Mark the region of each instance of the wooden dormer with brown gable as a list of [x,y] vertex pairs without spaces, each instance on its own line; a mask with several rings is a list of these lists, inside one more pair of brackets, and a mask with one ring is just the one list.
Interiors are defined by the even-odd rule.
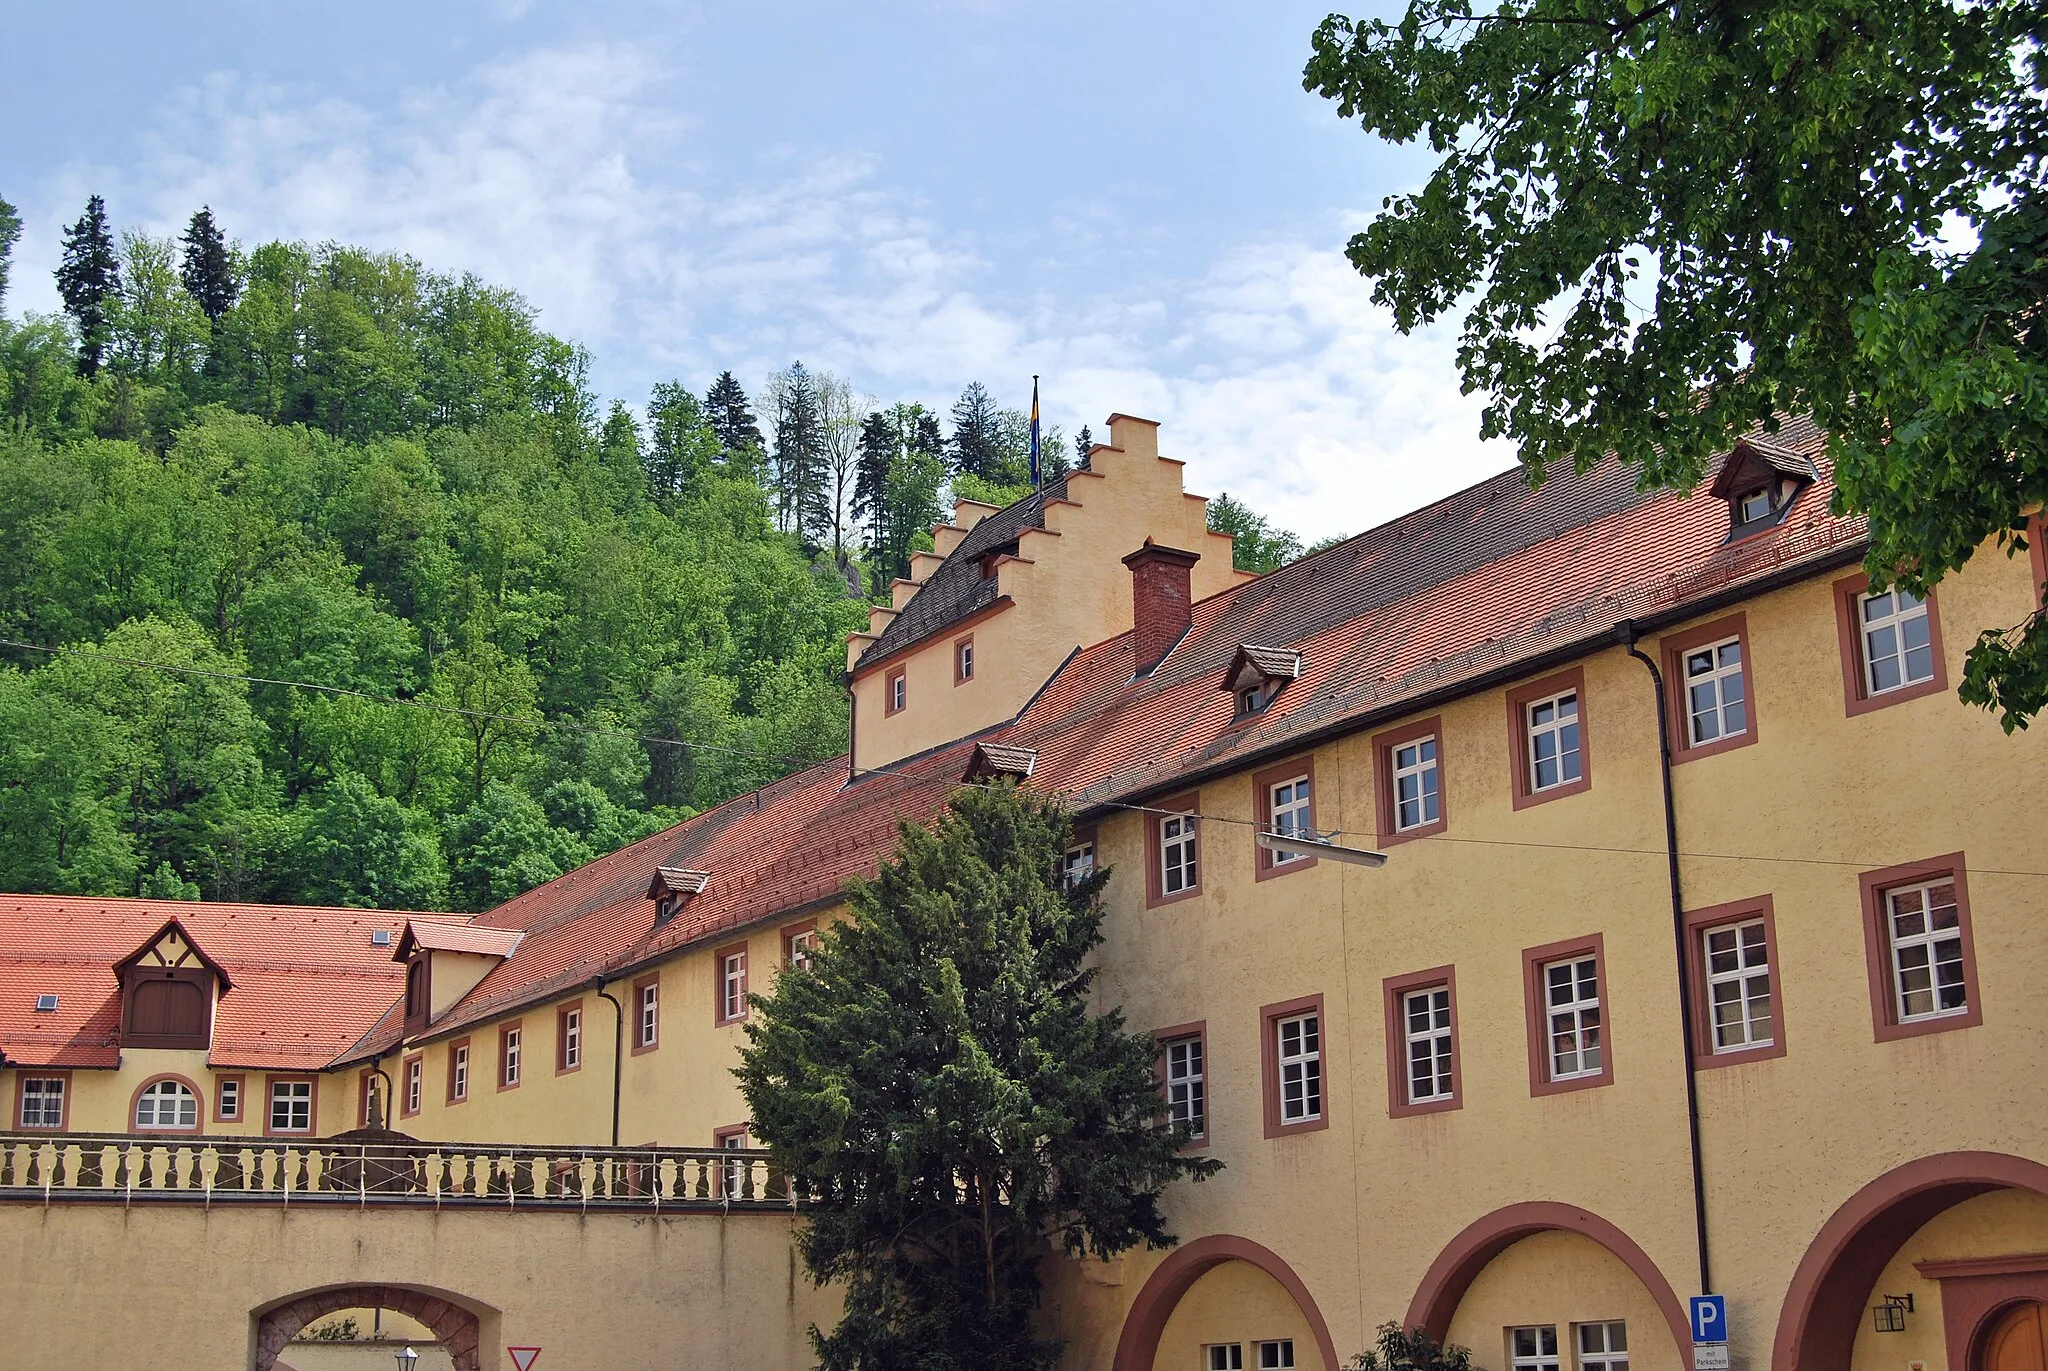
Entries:
[[210,1047],[214,1002],[233,986],[226,972],[201,950],[178,920],[172,919],[114,968],[121,987],[121,1044],[127,1048],[206,1049]]
[[1160,456],[1155,422],[1113,414],[1109,444],[1094,447],[1087,464],[1005,509],[961,499],[952,520],[933,529],[934,551],[913,556],[911,578],[893,583],[891,605],[873,607],[867,632],[850,635],[847,661],[854,701],[852,772],[884,766],[1015,717],[1071,651],[1121,634],[1133,626],[1132,575],[1120,563],[1144,546],[1179,550],[1186,560],[1187,597],[1197,601],[1252,578],[1234,570],[1231,539],[1206,527],[1206,500],[1182,487],[1182,463]]
[[522,935],[518,930],[423,920],[409,920],[393,953],[393,959],[407,967],[404,996],[405,1036],[411,1037],[424,1032],[458,1003],[517,948]]
[[1730,519],[1728,541],[1733,542],[1782,523],[1801,492],[1817,478],[1817,469],[1812,459],[1795,448],[1761,434],[1753,434],[1739,440],[1722,463],[1709,489],[1710,494],[1728,502]]

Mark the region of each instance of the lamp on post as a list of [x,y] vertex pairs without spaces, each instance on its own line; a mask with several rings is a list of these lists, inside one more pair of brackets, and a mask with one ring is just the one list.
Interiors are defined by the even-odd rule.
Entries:
[[408,1345],[395,1354],[395,1360],[399,1371],[413,1371],[419,1358],[417,1352]]

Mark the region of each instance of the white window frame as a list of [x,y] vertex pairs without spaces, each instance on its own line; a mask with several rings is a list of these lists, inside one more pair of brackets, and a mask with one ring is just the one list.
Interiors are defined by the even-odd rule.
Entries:
[[791,935],[789,939],[789,967],[794,968],[809,969],[812,964],[812,955],[819,947],[819,931],[814,927]]
[[[1898,1024],[1916,1023],[1969,1014],[1971,989],[1968,980],[1956,877],[1948,874],[1884,889],[1883,894],[1886,944],[1893,1008]],[[1944,984],[1941,974],[1945,967],[1953,972],[1952,988],[1960,992],[1960,1003],[1942,1006]],[[1918,916],[1920,931],[1905,935],[1899,931],[1902,918]],[[1918,896],[1918,910],[1901,910],[1898,900],[1905,895]],[[1925,977],[1924,985],[1912,990],[1907,986],[1909,968]],[[1925,995],[1930,1007],[1916,1012],[1909,1009],[1914,995]],[[1948,892],[1947,904],[1936,904],[1933,894],[1944,887]],[[1944,909],[1948,915],[1946,926],[1936,927],[1934,916]],[[1908,965],[1919,958],[1918,966]]]
[[956,678],[961,684],[974,679],[974,645],[971,638],[960,642],[956,649]]
[[1200,1033],[1169,1038],[1162,1043],[1165,1068],[1169,1121],[1173,1125],[1192,1124],[1191,1140],[1198,1142],[1206,1139],[1206,1043]]
[[638,1048],[646,1049],[654,1046],[658,1043],[659,1020],[659,983],[650,981],[639,988],[636,1031]]
[[1511,1371],[1560,1371],[1561,1364],[1556,1324],[1513,1326],[1506,1331]]
[[[1745,662],[1740,636],[1733,636],[1683,652],[1681,661],[1687,745],[1692,748],[1747,735],[1749,728],[1750,704]],[[1701,728],[1703,719],[1711,719],[1715,732],[1706,735]],[[1739,723],[1731,728],[1728,720],[1731,709],[1739,715]],[[1703,709],[1698,692],[1706,691],[1710,700]],[[1722,659],[1731,648],[1735,656],[1732,665]],[[1694,671],[1701,658],[1705,660],[1704,670]]]
[[1161,855],[1161,893],[1168,896],[1181,894],[1196,888],[1199,882],[1198,819],[1192,813],[1177,813],[1159,817],[1157,821]]
[[1093,874],[1095,863],[1095,843],[1091,840],[1078,842],[1063,853],[1061,871],[1063,888],[1071,891]]
[[[721,1164],[723,1197],[728,1200],[744,1198],[746,1162],[734,1160]],[[745,1151],[749,1142],[747,1130],[741,1129],[720,1136],[718,1143],[719,1150],[730,1151]]]
[[[1865,688],[1871,698],[1925,683],[1935,678],[1937,665],[1934,660],[1930,611],[1926,602],[1897,585],[1891,590],[1874,594],[1866,590],[1856,597],[1858,644]],[[1879,662],[1893,662],[1899,678],[1891,684],[1879,684]],[[1917,675],[1910,672],[1910,655],[1916,652],[1925,653],[1925,670]],[[1908,647],[1906,640],[1910,625],[1920,624],[1920,642]],[[1890,649],[1880,654],[1873,640],[1882,634],[1889,634]],[[1878,611],[1880,602],[1887,606]]]
[[1244,1349],[1242,1343],[1205,1344],[1204,1371],[1244,1371]]
[[470,1058],[470,1044],[464,1043],[452,1048],[451,1085],[451,1098],[456,1101],[462,1101],[468,1099]]
[[[1439,768],[1440,749],[1436,736],[1432,734],[1394,744],[1388,749],[1395,832],[1403,832],[1437,823],[1441,814],[1441,776]],[[1408,816],[1413,805],[1414,818]]]
[[898,672],[888,678],[886,687],[888,692],[890,713],[901,713],[907,706],[907,672]]
[[1625,1320],[1603,1320],[1574,1325],[1574,1345],[1577,1371],[1627,1371],[1630,1365]]
[[580,1008],[565,1010],[562,1016],[563,1050],[563,1070],[573,1070],[580,1068],[582,1033],[582,1012]]
[[[1574,687],[1543,698],[1524,702],[1523,719],[1528,756],[1530,794],[1539,794],[1578,782],[1583,776],[1583,737],[1579,690]],[[1556,766],[1556,776],[1547,783],[1542,780],[1542,768],[1547,760]],[[1538,713],[1545,710],[1552,711],[1549,720],[1539,721]],[[1546,759],[1542,749],[1547,741],[1553,751]],[[1568,704],[1571,713],[1563,712]]]
[[407,1106],[405,1112],[409,1115],[418,1114],[423,1107],[424,1087],[424,1057],[411,1059],[406,1066]]
[[[1566,1081],[1599,1076],[1606,1062],[1599,959],[1595,953],[1588,952],[1544,963],[1539,974],[1544,1007],[1546,1061],[1550,1081]],[[1564,971],[1567,998],[1559,998],[1559,986],[1554,973]],[[1586,990],[1587,968],[1591,978],[1591,993]],[[1560,1039],[1568,1039],[1570,1046],[1560,1047]]]
[[[1401,999],[1402,1028],[1405,1048],[1405,1087],[1408,1104],[1428,1104],[1449,1100],[1455,1096],[1455,1058],[1449,984],[1441,983],[1405,991]],[[1418,1092],[1418,1064],[1426,1059],[1430,1093]],[[1424,1016],[1418,1028],[1418,1007]]]
[[[198,1127],[198,1098],[191,1088],[180,1081],[167,1079],[151,1083],[138,1095],[132,1116],[134,1129],[141,1132],[177,1132],[190,1131]],[[161,1120],[162,1104],[167,1100],[177,1106],[176,1115],[168,1122]],[[142,1112],[145,1101],[150,1105],[150,1122],[144,1122]],[[188,1105],[192,1118],[183,1119]]]
[[[1320,1014],[1312,1010],[1276,1018],[1273,1022],[1277,1069],[1278,1112],[1280,1125],[1291,1126],[1317,1122],[1323,1117],[1323,1083]],[[1293,1047],[1289,1045],[1290,1029],[1295,1039]]]
[[[1303,773],[1283,781],[1268,785],[1266,797],[1268,807],[1269,831],[1290,836],[1312,836],[1314,832],[1311,816],[1313,783],[1310,774]],[[1307,859],[1312,855],[1304,851],[1272,850],[1270,866],[1275,868]]]
[[523,1027],[509,1029],[503,1032],[501,1046],[501,1085],[508,1088],[515,1087],[520,1084],[521,1062],[523,1051]]
[[732,1022],[744,1017],[746,1010],[746,950],[726,954],[721,958],[720,981],[720,1017],[722,1022]]
[[65,1123],[68,1086],[66,1078],[59,1076],[24,1076],[17,1124],[24,1131],[60,1131]]
[[[266,1119],[268,1131],[272,1133],[311,1133],[313,1126],[313,1082],[303,1079],[280,1079],[269,1082]],[[304,1123],[297,1123],[293,1120],[303,1112]],[[283,1109],[284,1124],[279,1122],[280,1105]]]
[[[1748,490],[1738,495],[1735,502],[1737,524],[1747,525],[1769,517],[1777,508],[1776,500],[1772,487],[1765,485]],[[1760,512],[1751,513],[1752,501],[1762,499],[1763,507]]]
[[[1776,1007],[1766,921],[1756,916],[1700,929],[1700,953],[1705,974],[1708,1022],[1712,1053],[1738,1052],[1771,1046],[1775,1044]],[[1724,1027],[1740,1028],[1740,1038],[1724,1042]],[[1721,1012],[1724,1003],[1733,1007],[1735,1017],[1725,1022]]]
[[220,1121],[240,1121],[242,1117],[242,1080],[234,1078],[226,1078],[216,1082],[216,1112]]
[[1261,1340],[1256,1344],[1257,1352],[1256,1366],[1258,1371],[1293,1371],[1296,1365],[1292,1338]]

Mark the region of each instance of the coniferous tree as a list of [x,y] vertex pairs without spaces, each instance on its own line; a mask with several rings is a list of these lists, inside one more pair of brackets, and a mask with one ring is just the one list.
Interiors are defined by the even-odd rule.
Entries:
[[1056,873],[1073,824],[1059,801],[1001,785],[960,789],[932,831],[904,824],[897,854],[847,894],[852,918],[829,928],[809,966],[785,970],[768,996],[755,995],[738,1075],[756,1131],[782,1170],[809,1191],[798,1248],[814,1281],[844,1283],[843,1315],[830,1333],[812,1329],[813,1348],[826,1371],[915,1366],[924,1371],[1043,1371],[1061,1355],[1035,1322],[1047,1249],[1072,1258],[1173,1244],[1159,1198],[1174,1179],[1212,1176],[1221,1163],[1186,1153],[1187,1125],[1169,1126],[1154,1072],[1156,1046],[1113,1009],[1092,1013],[1090,954],[1101,941],[1103,869],[1069,886]]
[[773,405],[775,437],[771,477],[775,496],[778,526],[816,546],[832,531],[824,421],[817,378],[799,361],[771,378],[769,391]]
[[93,194],[82,217],[64,231],[64,255],[55,277],[66,312],[72,316],[79,329],[77,369],[87,380],[95,376],[103,363],[111,334],[109,323],[111,309],[121,290],[119,259],[107,220],[103,198]]
[[192,216],[183,240],[182,280],[185,288],[199,305],[211,324],[217,327],[222,317],[234,304],[241,291],[224,236],[206,206]]
[[0,307],[4,307],[5,297],[9,281],[12,252],[21,232],[22,222],[14,206],[0,198]]
[[704,405],[705,417],[725,454],[758,451],[765,447],[762,434],[746,393],[730,370],[720,373],[707,393]]
[[1085,424],[1074,438],[1075,467],[1084,470],[1088,469],[1091,451],[1094,444],[1090,427]]
[[944,440],[937,418],[918,403],[901,403],[869,415],[862,426],[854,509],[864,528],[871,593],[880,598],[891,578],[908,576],[909,558],[918,537],[940,518],[938,495],[947,478]]
[[952,409],[953,430],[951,450],[954,471],[992,481],[1002,481],[1002,415],[987,389],[977,380],[966,387]]
[[861,523],[868,549],[872,594],[879,596],[889,577],[895,574],[883,559],[891,544],[888,494],[891,469],[897,455],[899,443],[898,427],[892,411],[878,410],[869,414],[862,422],[853,498],[854,515]]

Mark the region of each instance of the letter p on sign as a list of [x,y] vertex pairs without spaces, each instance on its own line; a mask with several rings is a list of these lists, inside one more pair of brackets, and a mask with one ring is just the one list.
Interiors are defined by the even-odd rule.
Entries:
[[1725,1343],[1728,1339],[1725,1297],[1720,1295],[1700,1295],[1692,1298],[1690,1305],[1692,1338],[1695,1343]]

